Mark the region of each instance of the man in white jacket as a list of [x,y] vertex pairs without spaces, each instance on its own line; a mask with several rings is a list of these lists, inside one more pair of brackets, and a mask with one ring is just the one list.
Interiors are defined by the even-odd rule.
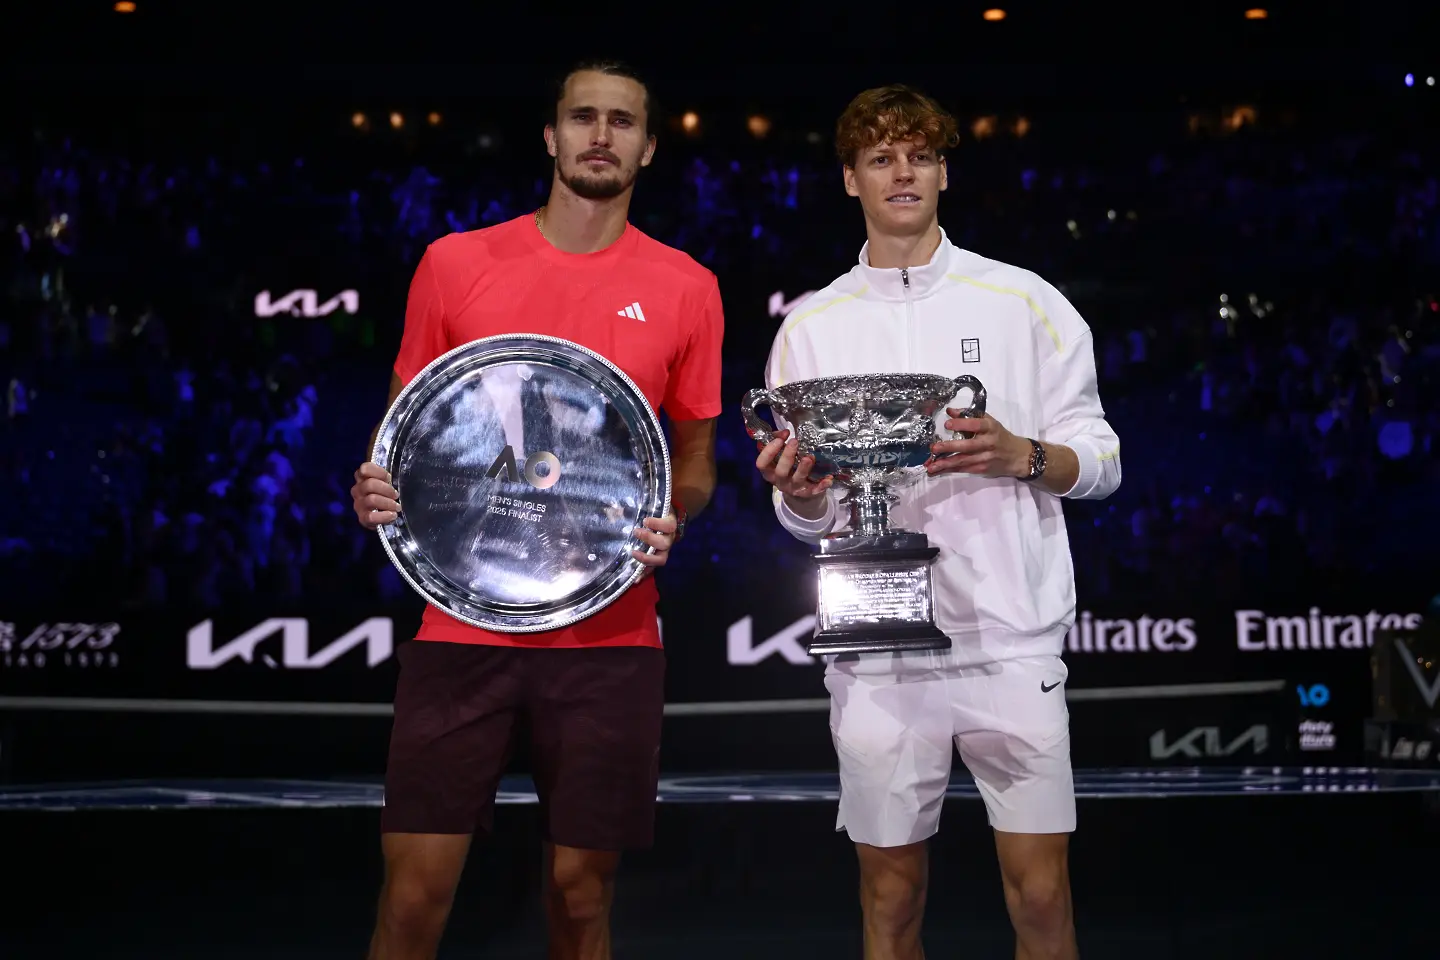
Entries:
[[[985,416],[960,419],[951,407],[941,437],[962,431],[969,439],[941,439],[919,483],[902,489],[890,515],[894,527],[924,532],[940,553],[933,567],[936,624],[953,641],[950,650],[831,656],[825,670],[841,783],[838,824],[858,846],[867,960],[914,960],[923,956],[919,940],[927,882],[927,839],[936,832],[955,747],[978,785],[993,829],[1018,958],[1071,958],[1077,955],[1068,876],[1068,841],[1076,820],[1061,646],[1076,610],[1073,568],[1061,500],[1105,498],[1120,484],[1119,439],[1105,420],[1098,394],[1091,332],[1066,297],[1035,274],[955,247],[938,224],[938,199],[947,186],[946,149],[958,142],[955,121],[931,99],[903,86],[864,91],[850,105],[836,127],[845,190],[861,202],[868,238],[854,267],[789,313],[776,336],[767,366],[767,388],[816,377],[897,372],[979,377],[989,397]],[[778,437],[760,450],[756,465],[773,487],[779,521],[798,539],[813,544],[849,525],[831,478],[811,478],[814,459],[799,455],[785,422]]]

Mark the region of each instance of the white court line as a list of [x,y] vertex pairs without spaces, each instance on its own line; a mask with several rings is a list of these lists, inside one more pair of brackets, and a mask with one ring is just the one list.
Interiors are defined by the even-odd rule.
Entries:
[[201,788],[194,789],[163,787],[156,787],[148,789],[148,792],[169,796],[185,797],[193,805],[212,800],[248,803],[258,807],[303,808],[313,805],[306,800],[286,798],[239,792],[209,790]]
[[1219,682],[1170,685],[1155,685],[1067,690],[1067,699],[1074,701],[1113,701],[1243,695],[1276,692],[1287,687],[1287,680],[1279,680]]
[[388,717],[394,713],[391,704],[170,699],[85,698],[75,697],[0,697],[0,710],[29,710],[63,712],[171,713],[284,716]]
[[[1184,698],[1210,696],[1232,696],[1273,692],[1283,689],[1288,682],[1284,680],[1268,680],[1166,685],[1155,685],[1067,690],[1066,696],[1068,701],[1117,701]],[[667,716],[733,715],[828,711],[831,705],[828,698],[743,701],[708,703],[701,702],[668,704],[665,711]]]
[[[176,713],[235,715],[346,717],[392,717],[392,704],[172,699],[150,699],[0,696],[0,710],[70,712]],[[1068,701],[1121,701],[1257,694],[1277,691],[1286,687],[1286,680],[1271,680],[1075,689],[1067,690]],[[671,703],[665,706],[666,716],[715,716],[766,715],[829,710],[829,698],[736,701]]]

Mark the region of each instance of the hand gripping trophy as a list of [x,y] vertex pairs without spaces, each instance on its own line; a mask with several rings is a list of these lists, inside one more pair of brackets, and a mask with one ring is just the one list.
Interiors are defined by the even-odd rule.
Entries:
[[807,649],[812,655],[947,649],[952,641],[935,626],[931,566],[939,552],[923,533],[894,528],[889,521],[889,509],[899,498],[892,491],[920,480],[937,436],[936,415],[963,390],[970,389],[972,401],[962,416],[979,417],[985,413],[986,390],[977,378],[908,374],[875,374],[801,380],[772,390],[750,389],[740,404],[749,436],[767,445],[776,431],[755,412],[766,405],[795,428],[800,454],[815,457],[813,476],[831,475],[847,491],[840,503],[850,510],[850,530],[824,538],[814,559],[818,568],[818,603],[815,633]]

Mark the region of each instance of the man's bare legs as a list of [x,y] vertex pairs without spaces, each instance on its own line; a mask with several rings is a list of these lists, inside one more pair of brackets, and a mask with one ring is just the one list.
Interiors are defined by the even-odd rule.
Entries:
[[[434,960],[472,841],[469,835],[385,834],[382,838],[386,874],[368,960]],[[544,899],[550,927],[550,960],[610,960],[609,916],[619,853],[581,849],[546,844],[544,850]]]
[[996,831],[995,836],[1005,899],[1016,935],[1016,960],[1075,960],[1078,956],[1068,872],[1068,834],[1021,834]]
[[885,849],[857,842],[856,847],[860,866],[860,891],[864,928],[864,960],[923,960],[924,954],[921,938],[921,929],[925,907],[928,876],[928,849],[925,841]]
[[618,852],[579,849],[546,842],[544,846],[544,896],[549,926],[549,959],[554,960],[611,960],[611,943],[609,919],[614,890],[614,878],[620,857]]
[[[1006,904],[1016,933],[1016,960],[1077,960],[1078,956],[1068,875],[1068,834],[1013,834],[996,831],[995,837]],[[894,848],[882,848],[856,844],[860,865],[860,895],[864,920],[864,960],[924,960],[921,932],[927,896],[928,846],[923,842]]]
[[470,835],[389,833],[382,836],[382,849],[385,861],[385,878],[380,897],[376,927],[367,960],[434,960],[446,924],[471,843]]

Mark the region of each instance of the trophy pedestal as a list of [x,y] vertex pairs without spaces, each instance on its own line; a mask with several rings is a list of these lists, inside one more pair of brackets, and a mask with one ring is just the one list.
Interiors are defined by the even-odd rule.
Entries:
[[931,565],[940,551],[930,545],[925,534],[895,531],[877,534],[859,534],[830,538],[821,542],[821,553],[812,557],[819,569],[819,597],[815,632],[806,650],[812,655],[894,652],[949,649],[953,642],[934,625]]

